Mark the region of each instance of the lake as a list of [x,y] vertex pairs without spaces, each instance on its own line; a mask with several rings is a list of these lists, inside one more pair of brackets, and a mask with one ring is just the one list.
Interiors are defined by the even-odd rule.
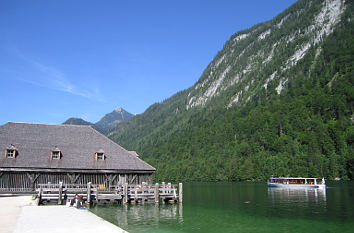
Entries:
[[268,188],[265,182],[241,182],[213,183],[196,182],[183,184],[183,204],[161,204],[113,205],[100,205],[89,209],[95,214],[115,224],[131,233],[152,232],[251,232],[348,232],[354,232],[354,182],[327,182],[327,190],[313,189],[292,189]]

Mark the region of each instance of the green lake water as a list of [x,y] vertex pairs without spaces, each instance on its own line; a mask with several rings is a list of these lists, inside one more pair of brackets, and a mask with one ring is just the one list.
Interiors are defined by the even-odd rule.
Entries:
[[196,183],[183,183],[183,204],[163,204],[111,205],[100,205],[89,209],[95,214],[115,224],[131,233],[150,232],[239,232],[312,232],[316,233],[323,232],[354,232],[354,182],[327,182],[327,189],[323,191],[318,189],[290,189],[270,188],[263,182],[208,183],[196,182]]

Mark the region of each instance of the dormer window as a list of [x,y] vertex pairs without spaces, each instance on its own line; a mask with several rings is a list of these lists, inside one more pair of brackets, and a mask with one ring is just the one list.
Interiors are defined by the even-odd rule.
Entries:
[[57,147],[55,147],[51,152],[51,159],[54,160],[60,160],[61,158],[61,152],[59,148]]
[[15,158],[16,150],[7,149],[6,157],[9,158]]
[[103,150],[101,149],[99,150],[95,153],[95,159],[98,160],[105,160],[105,154]]
[[104,158],[104,153],[97,153],[97,160],[103,160]]
[[11,144],[12,145],[8,147],[5,152],[5,157],[11,159],[12,159],[16,158],[16,156],[18,152],[15,146]]

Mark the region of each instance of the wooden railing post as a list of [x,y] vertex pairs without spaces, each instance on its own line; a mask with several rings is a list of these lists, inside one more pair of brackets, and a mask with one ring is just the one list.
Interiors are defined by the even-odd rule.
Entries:
[[128,203],[128,185],[126,182],[123,186],[123,195],[124,195],[123,199],[123,203],[126,204]]
[[90,204],[91,202],[91,182],[88,182],[87,185],[87,203]]
[[155,198],[155,203],[159,203],[159,183],[156,183],[155,186],[154,196]]
[[42,197],[42,187],[40,184],[39,188],[38,199],[37,204],[38,206],[40,202]]
[[181,183],[179,183],[179,202],[182,203],[183,201],[183,184]]
[[171,183],[168,183],[168,188],[167,186],[168,190],[168,194],[172,193],[171,192]]
[[95,203],[98,203],[99,202],[98,191],[98,185],[95,185],[94,194],[95,192]]
[[138,184],[135,188],[135,198],[134,199],[135,203],[138,203]]
[[173,188],[173,200],[177,200],[177,197],[176,188]]
[[61,182],[59,182],[59,186],[58,197],[58,205],[61,205],[62,203],[62,197],[63,187],[63,183]]
[[164,195],[166,191],[165,188],[166,190],[165,182],[162,182],[162,190],[163,188],[162,192]]

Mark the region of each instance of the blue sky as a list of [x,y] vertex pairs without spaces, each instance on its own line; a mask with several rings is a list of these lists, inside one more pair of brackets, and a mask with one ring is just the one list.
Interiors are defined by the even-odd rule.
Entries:
[[160,102],[177,92],[190,87],[199,79],[203,71],[228,39],[236,32],[271,19],[295,2],[295,0],[251,0],[247,1],[227,0],[214,0],[142,1],[45,0],[21,1],[17,0],[1,0],[0,5],[0,109],[0,124],[12,121],[59,124],[71,117],[80,117],[88,121],[96,122],[105,114],[120,106],[132,113],[142,113],[153,103]]

